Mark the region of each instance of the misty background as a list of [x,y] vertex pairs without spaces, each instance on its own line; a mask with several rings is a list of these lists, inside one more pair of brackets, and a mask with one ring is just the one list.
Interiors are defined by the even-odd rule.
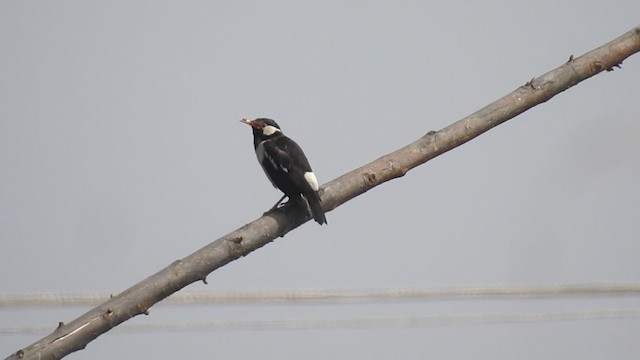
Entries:
[[[264,213],[279,197],[256,162],[250,129],[237,121],[242,118],[271,117],[304,149],[321,184],[462,118],[538,76],[638,26],[639,1],[622,0],[606,5],[597,1],[554,1],[520,2],[494,0],[486,2],[271,2],[61,1],[0,1],[0,294],[51,293],[117,293]],[[195,283],[182,291],[439,288],[640,282],[639,96],[640,58],[635,54],[615,70],[590,79],[460,147],[327,213],[328,227],[308,223],[263,248],[210,274],[207,285]],[[639,351],[640,320],[637,316],[593,320],[440,324],[425,326],[246,330],[126,332],[124,326],[228,321],[329,320],[360,318],[467,316],[622,310],[639,311],[638,295],[536,299],[486,299],[368,302],[304,305],[225,305],[151,308],[150,316],[134,318],[68,357],[99,359],[192,357],[306,359],[347,358],[387,359],[392,358],[600,358],[635,359]],[[0,308],[0,328],[51,327],[39,334],[0,334],[0,348],[5,356],[42,338],[61,321],[69,322],[89,308]]]

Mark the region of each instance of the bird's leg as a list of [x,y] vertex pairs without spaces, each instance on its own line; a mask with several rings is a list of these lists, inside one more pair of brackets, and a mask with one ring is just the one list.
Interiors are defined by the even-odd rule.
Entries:
[[285,198],[288,196],[286,194],[282,196],[279,200],[269,211],[271,211],[277,209]]

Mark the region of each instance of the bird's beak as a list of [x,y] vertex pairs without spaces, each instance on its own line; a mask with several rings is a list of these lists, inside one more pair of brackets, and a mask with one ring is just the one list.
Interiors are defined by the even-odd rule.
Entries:
[[255,128],[259,128],[259,124],[256,123],[251,120],[243,119],[239,121],[241,122]]

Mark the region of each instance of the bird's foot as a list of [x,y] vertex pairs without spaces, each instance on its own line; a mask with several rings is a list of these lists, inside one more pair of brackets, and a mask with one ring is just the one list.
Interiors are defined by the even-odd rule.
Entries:
[[263,216],[274,211],[283,211],[289,204],[289,202],[285,202],[287,203],[283,203],[275,205],[271,208],[265,212],[264,211]]
[[277,209],[283,207],[289,203],[289,200],[287,203],[283,204],[282,205],[282,201],[288,196],[284,195],[276,203],[269,211],[272,211]]
[[289,205],[289,201],[286,202],[277,204],[272,207],[272,208],[268,210],[271,211],[282,209]]
[[286,195],[285,195],[272,207],[270,209],[263,213],[263,216],[273,211],[278,211],[283,210],[290,205],[291,201],[289,199],[288,201],[284,203],[282,202],[286,197]]

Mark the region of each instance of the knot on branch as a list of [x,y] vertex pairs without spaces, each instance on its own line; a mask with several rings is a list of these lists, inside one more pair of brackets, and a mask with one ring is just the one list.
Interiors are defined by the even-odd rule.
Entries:
[[363,174],[363,180],[366,188],[369,189],[375,186],[377,182],[377,179],[375,173],[368,171]]
[[601,61],[597,60],[590,64],[590,72],[594,74],[599,72],[603,70],[604,66]]
[[111,323],[115,314],[114,310],[110,308],[107,308],[103,315],[103,318]]
[[401,166],[396,166],[396,164],[393,159],[391,159],[387,161],[388,166],[387,168],[392,178],[396,178],[403,177],[407,173],[409,169],[405,166],[399,165]]
[[538,90],[539,88],[534,85],[534,82],[536,79],[534,76],[531,80],[527,81],[523,87],[526,88],[532,89],[534,90]]
[[139,315],[140,314],[149,315],[149,309],[150,307],[142,303],[140,303],[136,305],[136,307]]
[[426,140],[427,141],[431,141],[435,139],[437,134],[437,132],[433,130],[429,131],[422,137],[422,138]]
[[233,258],[239,258],[246,255],[247,251],[244,246],[242,242],[243,242],[243,237],[235,237],[231,238],[228,238],[224,240],[227,245],[231,254],[232,254]]

